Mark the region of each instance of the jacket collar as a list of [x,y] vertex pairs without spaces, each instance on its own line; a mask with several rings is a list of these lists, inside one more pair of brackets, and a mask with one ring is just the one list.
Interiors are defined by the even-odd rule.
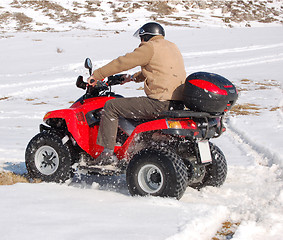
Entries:
[[148,42],[157,40],[158,39],[164,39],[164,36],[160,35],[159,35],[152,37]]
[[147,43],[150,42],[155,41],[159,39],[164,39],[164,36],[160,35],[159,35],[152,37],[149,41],[145,42],[141,42],[139,46],[143,46],[142,45]]

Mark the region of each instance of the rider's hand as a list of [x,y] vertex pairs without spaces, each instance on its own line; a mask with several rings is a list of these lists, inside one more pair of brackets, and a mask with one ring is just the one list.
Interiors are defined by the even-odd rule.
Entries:
[[122,85],[128,82],[133,81],[133,79],[131,75],[129,74],[125,74],[123,75],[124,81],[121,83]]
[[91,75],[87,80],[88,84],[92,86],[95,86],[97,82],[97,81],[93,75]]

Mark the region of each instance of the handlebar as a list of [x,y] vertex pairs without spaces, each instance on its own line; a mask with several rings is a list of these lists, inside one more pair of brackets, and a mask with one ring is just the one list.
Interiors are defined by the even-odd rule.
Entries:
[[83,81],[83,76],[78,76],[76,83],[76,85],[77,87],[85,90],[86,89],[88,84],[87,83]]
[[86,94],[84,95],[83,99],[92,98],[90,97],[95,97],[99,96],[109,90],[106,94],[107,95],[111,94],[111,86],[121,84],[124,80],[123,74],[119,74],[117,75],[109,76],[107,80],[108,81],[97,81],[96,85],[94,86],[91,85],[86,82],[83,81],[83,76],[78,76],[76,83],[76,86],[79,88],[86,90]]
[[[124,80],[123,74],[119,74],[115,75],[109,76],[107,82],[102,81],[98,81],[96,85],[97,86],[91,86],[86,82],[83,81],[83,76],[78,76],[76,83],[76,85],[77,87],[85,90],[90,87],[93,88],[99,88],[103,87],[104,88],[108,86],[118,85],[122,83]],[[94,82],[94,80],[91,80],[91,82]]]

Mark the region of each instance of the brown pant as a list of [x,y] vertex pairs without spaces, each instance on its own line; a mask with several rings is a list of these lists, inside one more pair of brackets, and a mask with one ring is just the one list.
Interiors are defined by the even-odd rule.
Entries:
[[146,97],[134,97],[132,98],[118,98],[107,101],[104,108],[101,118],[98,135],[97,143],[105,148],[113,150],[116,142],[116,138],[118,125],[118,118],[121,117],[135,119],[149,119],[157,117],[158,113],[169,110],[170,101],[161,101],[153,99]]

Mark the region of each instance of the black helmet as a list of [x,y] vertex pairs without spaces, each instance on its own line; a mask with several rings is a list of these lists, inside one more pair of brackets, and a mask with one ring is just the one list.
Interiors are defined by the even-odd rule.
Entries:
[[165,32],[162,26],[159,24],[155,22],[151,22],[144,24],[142,27],[137,30],[134,34],[135,37],[140,37],[146,35],[155,36],[160,35],[165,36]]

